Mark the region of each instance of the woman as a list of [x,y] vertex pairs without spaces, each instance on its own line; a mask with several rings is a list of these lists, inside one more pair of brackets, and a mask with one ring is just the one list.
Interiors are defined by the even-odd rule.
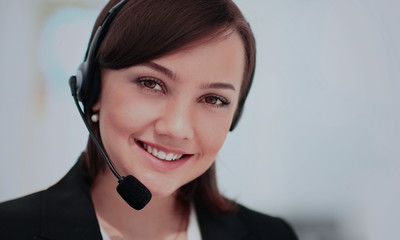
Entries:
[[[251,30],[236,5],[231,0],[112,0],[105,7],[97,19],[85,61],[80,67],[76,78],[72,78],[72,93],[78,95],[85,108],[85,117],[90,129],[96,137],[89,139],[86,151],[81,156],[77,163],[60,182],[44,191],[1,204],[0,208],[2,235],[9,239],[223,239],[297,239],[289,226],[282,220],[257,213],[223,197],[217,189],[214,160],[229,131],[235,127],[251,84],[255,65],[255,43]],[[140,193],[136,192],[122,198],[114,189],[116,184],[115,175],[123,182],[121,175],[132,175],[142,183]],[[147,190],[151,191],[152,199],[138,207],[132,202],[146,194]],[[103,148],[116,169],[108,169],[101,153]],[[129,184],[122,192],[132,190]]]

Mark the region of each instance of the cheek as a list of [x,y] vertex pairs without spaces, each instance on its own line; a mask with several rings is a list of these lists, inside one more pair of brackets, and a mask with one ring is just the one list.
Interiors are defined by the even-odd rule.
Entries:
[[155,109],[159,106],[130,97],[129,99],[114,99],[107,101],[105,101],[100,111],[100,131],[102,140],[110,157],[116,160],[129,153],[130,149],[130,136],[133,134],[139,135],[144,134],[145,131],[149,129],[156,118],[156,114],[159,110]]
[[209,138],[208,137],[205,141],[209,150],[209,154],[212,154],[214,159],[215,159],[216,156],[224,143],[227,135],[227,132],[223,132],[219,133],[218,132],[214,132],[214,134],[211,139]]
[[198,123],[198,130],[197,128],[199,143],[203,149],[203,153],[214,159],[218,153],[226,139],[227,135],[229,131],[230,123],[231,121],[229,117],[225,119],[218,119],[221,121],[215,121],[211,122],[209,121],[205,121]]
[[107,101],[108,105],[103,107],[100,113],[100,120],[102,120],[103,125],[108,125],[103,128],[105,128],[108,126],[123,131],[128,134],[127,130],[136,130],[141,127],[152,122],[156,118],[157,108],[159,105],[139,99],[132,97],[120,99],[117,101]]
[[207,113],[202,112],[196,122],[195,126],[199,145],[200,145],[203,151],[203,155],[207,156],[208,161],[214,161],[216,158],[216,156],[223,145],[229,132],[234,112],[237,106],[235,104],[228,109],[220,109],[215,112],[211,114],[207,111]]

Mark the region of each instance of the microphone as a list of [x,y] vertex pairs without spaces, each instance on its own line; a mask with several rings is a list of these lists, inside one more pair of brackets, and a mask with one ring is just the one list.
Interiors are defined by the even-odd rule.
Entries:
[[76,76],[70,76],[69,82],[71,93],[74,99],[75,103],[88,131],[90,136],[101,154],[107,165],[111,171],[117,178],[119,183],[116,189],[119,194],[125,201],[129,205],[136,210],[140,210],[146,206],[151,199],[152,195],[148,188],[136,178],[134,176],[130,175],[123,177],[117,172],[108,156],[107,155],[103,147],[89,125],[89,124],[79,103],[77,92],[77,81]]

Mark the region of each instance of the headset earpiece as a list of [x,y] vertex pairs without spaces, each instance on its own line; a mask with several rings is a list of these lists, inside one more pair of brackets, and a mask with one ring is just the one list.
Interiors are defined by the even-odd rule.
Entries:
[[99,70],[96,65],[96,55],[99,48],[106,34],[111,23],[120,10],[128,0],[122,0],[110,9],[107,15],[97,29],[88,47],[85,57],[84,62],[81,63],[77,71],[76,76],[76,93],[80,102],[84,105],[85,110],[91,108],[96,101],[99,91],[100,79],[100,75]]

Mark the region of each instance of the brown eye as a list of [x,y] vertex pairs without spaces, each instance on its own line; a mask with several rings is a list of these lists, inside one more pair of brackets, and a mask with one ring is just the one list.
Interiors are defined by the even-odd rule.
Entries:
[[216,107],[221,107],[229,105],[231,103],[228,100],[223,97],[219,96],[212,95],[206,96],[205,96],[199,101]]
[[143,86],[149,88],[154,89],[157,85],[157,83],[153,81],[147,80],[146,81],[142,81]]
[[220,101],[217,97],[213,96],[208,96],[204,98],[205,103],[210,104],[215,104],[220,103],[217,101]]
[[144,77],[136,80],[136,81],[142,88],[150,90],[160,91],[164,91],[163,83],[160,81],[159,80],[148,77]]

